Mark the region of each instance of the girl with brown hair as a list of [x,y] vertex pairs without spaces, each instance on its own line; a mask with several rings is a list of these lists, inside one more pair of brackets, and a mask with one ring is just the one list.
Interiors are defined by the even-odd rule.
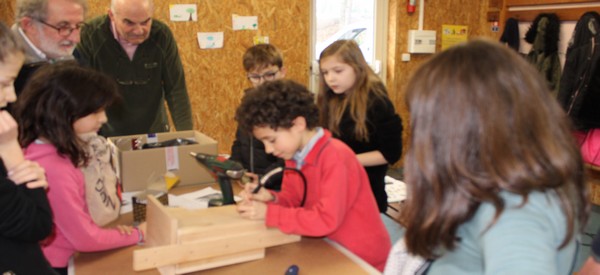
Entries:
[[384,179],[389,165],[399,160],[402,150],[402,124],[387,94],[385,86],[367,63],[357,43],[352,40],[338,40],[330,45],[321,53],[319,62],[321,74],[320,89],[317,101],[320,111],[320,125],[331,131],[334,137],[344,141],[355,153],[359,161],[365,168],[380,212],[385,213],[387,206],[387,198]]
[[584,167],[565,114],[551,95],[546,82],[533,67],[511,50],[497,43],[477,40],[440,52],[417,70],[408,85],[406,100],[410,110],[411,138],[405,166],[405,179],[408,189],[406,206],[403,210],[403,220],[407,222],[406,234],[392,250],[385,274],[397,274],[399,247],[405,246],[409,253],[431,261],[427,274],[572,274],[578,250],[575,235],[586,222],[588,206],[584,181]]

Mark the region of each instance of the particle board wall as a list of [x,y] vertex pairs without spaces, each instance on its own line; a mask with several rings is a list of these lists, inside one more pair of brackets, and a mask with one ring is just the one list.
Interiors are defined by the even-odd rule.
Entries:
[[[154,17],[166,23],[171,28],[177,41],[186,76],[186,81],[192,105],[194,120],[194,128],[216,139],[219,144],[219,153],[229,153],[237,125],[234,120],[235,109],[239,105],[244,89],[251,87],[242,66],[242,56],[246,48],[253,45],[253,37],[257,35],[269,36],[270,42],[281,50],[284,56],[284,65],[287,69],[287,77],[307,85],[309,67],[308,63],[309,45],[310,0],[238,0],[234,1],[204,0],[172,1],[156,0]],[[198,22],[173,22],[169,20],[169,4],[198,4]],[[220,32],[224,32],[224,45],[222,49],[201,50],[198,45],[196,32]],[[232,31],[232,14],[244,16],[258,16],[259,31]],[[0,0],[0,20],[12,24],[14,20],[14,12],[15,0]],[[87,17],[91,18],[106,13],[110,0],[88,0],[89,8]]]
[[0,0],[0,21],[10,26],[14,21],[15,11],[15,0]]
[[[403,154],[408,147],[409,123],[409,112],[404,101],[406,85],[412,74],[418,67],[432,56],[431,54],[411,54],[410,62],[401,62],[401,55],[408,52],[408,30],[418,29],[419,5],[416,12],[412,14],[406,13],[406,0],[390,0],[388,35],[390,39],[388,43],[388,49],[387,68],[388,74],[386,78],[389,93],[402,119],[404,128],[403,135]],[[469,38],[481,36],[496,39],[500,34],[491,31],[491,23],[487,21],[487,13],[489,9],[488,0],[481,1],[463,0],[426,0],[425,4],[423,30],[436,30],[436,51],[441,51],[441,29],[443,24],[456,25],[466,25],[469,29]],[[395,166],[402,166],[401,161]]]
[[[184,65],[195,118],[195,128],[218,140],[220,153],[229,153],[236,125],[233,119],[233,114],[239,102],[243,89],[250,86],[244,75],[241,63],[241,57],[246,47],[250,46],[252,37],[259,33],[270,37],[271,43],[279,47],[284,53],[285,64],[288,69],[288,77],[305,84],[308,80],[308,44],[311,0],[245,0],[227,1],[206,0],[180,2],[198,4],[198,22],[168,22],[168,6],[176,1],[156,1],[157,9],[155,17],[166,22],[173,30],[179,45]],[[400,61],[401,54],[407,52],[408,30],[418,28],[418,11],[410,15],[406,11],[406,0],[389,0],[388,48],[387,81],[389,93],[404,122],[404,144],[406,148],[409,131],[408,112],[404,102],[405,88],[412,72],[420,65],[432,56],[428,54],[413,54],[409,62]],[[469,37],[486,36],[496,40],[500,33],[491,32],[491,24],[486,20],[490,0],[477,1],[465,0],[426,0],[425,4],[424,29],[437,31],[437,49],[440,50],[440,33],[442,24],[469,25]],[[219,50],[198,50],[195,33],[199,31],[221,31],[225,31],[225,47]],[[231,31],[231,13],[259,16],[259,31],[250,31],[236,32]],[[88,0],[90,4],[89,16],[102,14],[108,6],[109,0]],[[8,10],[4,4],[0,10],[0,20],[12,22],[13,15],[14,0],[0,0],[10,2]]]
[[[194,128],[216,139],[219,145],[219,153],[229,153],[235,134],[236,124],[234,120],[234,114],[245,88],[251,87],[242,66],[242,56],[246,48],[253,45],[253,37],[257,35],[269,36],[270,42],[281,50],[284,56],[284,64],[288,69],[287,77],[304,84],[308,83],[308,50],[310,0],[241,0],[233,1],[204,0],[200,1],[155,1],[155,17],[167,23],[175,35],[186,74],[186,80],[193,110]],[[169,4],[198,4],[198,22],[168,22]],[[224,32],[224,44],[223,49],[199,50],[196,36],[196,32],[220,32]],[[258,16],[259,31],[232,31],[232,14],[244,16]],[[90,13],[105,10],[106,1],[91,1]]]

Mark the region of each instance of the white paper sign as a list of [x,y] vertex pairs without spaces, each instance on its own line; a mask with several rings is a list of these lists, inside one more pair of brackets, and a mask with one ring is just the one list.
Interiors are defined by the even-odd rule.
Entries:
[[257,30],[258,28],[258,17],[256,16],[239,16],[234,14],[233,16],[232,14],[232,20],[233,30]]
[[224,36],[223,32],[198,32],[197,35],[198,42],[201,49],[213,49],[222,48],[223,46],[223,42]]
[[169,5],[170,15],[170,20],[173,21],[197,21],[197,5],[195,4],[171,4],[173,5]]
[[178,151],[176,146],[170,146],[172,147],[167,147],[165,148],[165,152],[166,170],[168,171],[179,170],[179,160]]

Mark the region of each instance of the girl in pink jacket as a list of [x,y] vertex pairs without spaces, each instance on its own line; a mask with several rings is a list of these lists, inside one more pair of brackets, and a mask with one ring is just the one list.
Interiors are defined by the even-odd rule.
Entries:
[[100,73],[72,64],[65,65],[53,65],[40,69],[23,90],[22,99],[16,106],[16,114],[20,128],[19,141],[24,148],[26,158],[36,161],[45,168],[49,187],[47,193],[54,218],[55,227],[53,233],[44,241],[42,249],[52,267],[61,274],[66,274],[69,258],[77,251],[87,252],[111,249],[131,245],[143,240],[143,233],[139,229],[128,226],[119,226],[109,229],[101,228],[95,224],[90,215],[85,199],[85,179],[79,167],[86,165],[89,158],[86,153],[84,142],[80,136],[97,132],[106,121],[105,108],[119,99],[116,85],[112,79]]

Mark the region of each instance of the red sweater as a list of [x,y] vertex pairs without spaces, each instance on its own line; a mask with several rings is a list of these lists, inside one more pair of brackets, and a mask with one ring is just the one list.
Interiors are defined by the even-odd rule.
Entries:
[[[342,142],[331,137],[331,133],[326,130],[324,136],[320,138],[306,157],[301,171],[305,175],[307,182],[307,194],[304,207],[300,207],[304,189],[304,185],[300,176],[293,171],[286,170],[283,180],[281,192],[276,193],[276,202],[268,204],[266,220],[267,226],[280,228],[281,232],[316,237],[326,237],[340,244],[381,271],[383,270],[391,244],[390,238],[382,221],[365,171],[352,150]],[[286,167],[295,168],[297,163],[293,160],[286,160]]]

